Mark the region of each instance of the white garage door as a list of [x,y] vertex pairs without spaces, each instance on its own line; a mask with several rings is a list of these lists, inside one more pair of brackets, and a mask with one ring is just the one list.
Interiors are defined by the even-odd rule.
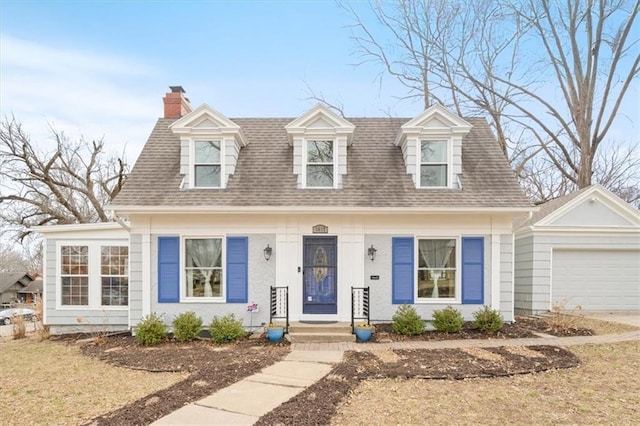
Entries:
[[603,310],[616,311],[629,311],[640,310],[640,250],[599,250],[595,251],[579,250],[565,250],[555,249],[552,255],[552,302],[567,300],[567,309],[580,304],[584,310],[599,311]]

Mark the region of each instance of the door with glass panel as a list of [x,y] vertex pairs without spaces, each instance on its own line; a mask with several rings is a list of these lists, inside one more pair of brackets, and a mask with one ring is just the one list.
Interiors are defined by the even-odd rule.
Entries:
[[337,237],[333,236],[311,236],[303,238],[303,314],[337,314]]

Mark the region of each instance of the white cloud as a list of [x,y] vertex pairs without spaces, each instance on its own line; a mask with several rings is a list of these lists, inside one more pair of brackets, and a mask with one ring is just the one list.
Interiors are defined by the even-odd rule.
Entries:
[[163,112],[159,88],[164,87],[163,78],[151,66],[129,58],[52,46],[16,38],[2,34],[0,38],[1,59],[0,66],[0,106],[2,116],[14,115],[35,140],[49,140],[49,124],[73,137],[84,135],[86,139],[105,138],[108,149],[121,153],[126,143],[128,162],[134,163],[156,119]]

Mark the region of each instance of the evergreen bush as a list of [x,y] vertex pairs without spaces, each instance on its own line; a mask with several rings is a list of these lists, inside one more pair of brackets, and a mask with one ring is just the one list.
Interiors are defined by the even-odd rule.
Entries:
[[142,319],[136,329],[136,333],[135,337],[137,342],[143,345],[148,346],[156,345],[165,340],[168,334],[167,327],[158,315],[152,313]]
[[393,322],[392,326],[394,331],[399,334],[409,336],[422,334],[425,329],[425,324],[423,320],[412,306],[408,305],[401,305],[397,310],[393,317]]
[[202,329],[203,322],[202,319],[193,312],[185,312],[175,317],[172,323],[174,337],[181,342],[193,341],[198,335]]
[[464,318],[460,312],[450,306],[449,306],[441,310],[434,311],[433,316],[433,323],[436,330],[437,331],[449,333],[455,333],[460,331],[464,323]]
[[210,325],[209,330],[211,337],[216,343],[223,343],[236,341],[244,337],[246,333],[242,325],[242,321],[236,318],[234,314],[229,314],[221,317],[215,316]]

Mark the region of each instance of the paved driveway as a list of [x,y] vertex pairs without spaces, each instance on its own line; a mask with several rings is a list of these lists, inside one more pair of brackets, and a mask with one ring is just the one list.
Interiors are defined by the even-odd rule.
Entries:
[[584,313],[585,317],[612,322],[616,322],[635,326],[640,327],[640,312],[635,312],[628,311],[624,312],[604,312],[600,313],[590,312],[592,313],[586,312]]

